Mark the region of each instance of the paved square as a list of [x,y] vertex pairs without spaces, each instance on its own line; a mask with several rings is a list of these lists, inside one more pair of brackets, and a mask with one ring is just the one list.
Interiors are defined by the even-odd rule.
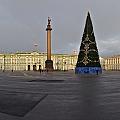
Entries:
[[47,72],[49,73],[44,72],[40,74],[39,72],[27,71],[18,71],[13,73],[10,71],[5,71],[4,73],[0,71],[0,120],[57,120],[120,120],[120,115],[119,117],[120,109],[120,72],[114,72],[112,71],[104,72],[100,75],[74,75],[74,71],[60,72]]
[[43,100],[47,95],[34,94],[28,93],[13,92],[5,91],[0,91],[0,112],[5,113],[11,115],[13,115],[23,117],[36,106],[39,102]]

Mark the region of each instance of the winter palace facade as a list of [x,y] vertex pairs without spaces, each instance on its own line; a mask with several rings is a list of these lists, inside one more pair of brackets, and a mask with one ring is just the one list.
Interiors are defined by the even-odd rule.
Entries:
[[[5,54],[1,53],[0,56],[0,70],[28,70],[26,71],[33,70],[38,70],[40,69],[45,70],[45,62],[47,58],[47,54],[46,53],[30,52],[16,52],[18,53]],[[76,63],[77,63],[77,59],[78,55],[75,53],[71,54],[52,54],[51,59],[52,57],[54,70],[71,70],[75,69]],[[103,68],[104,66],[104,59],[102,58],[100,58],[101,64]]]
[[[36,70],[43,69],[44,71],[45,67],[45,62],[47,58],[47,54],[45,53],[32,52],[28,53],[29,52],[23,53],[22,53],[16,52],[18,53],[6,54],[0,54],[0,69],[3,70]],[[74,69],[77,61],[77,55],[75,54],[70,55],[68,54],[52,54],[51,59],[52,57],[54,70],[67,70]]]

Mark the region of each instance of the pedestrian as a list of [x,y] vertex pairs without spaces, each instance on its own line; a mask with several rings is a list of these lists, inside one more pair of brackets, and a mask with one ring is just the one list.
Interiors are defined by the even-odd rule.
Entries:
[[98,70],[96,70],[97,76],[98,74]]
[[41,75],[41,68],[39,70]]

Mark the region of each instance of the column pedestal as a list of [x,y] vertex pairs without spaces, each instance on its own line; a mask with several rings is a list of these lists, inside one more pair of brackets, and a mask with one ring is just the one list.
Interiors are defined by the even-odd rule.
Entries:
[[51,60],[46,60],[45,62],[45,66],[46,70],[51,71],[53,71],[53,61]]

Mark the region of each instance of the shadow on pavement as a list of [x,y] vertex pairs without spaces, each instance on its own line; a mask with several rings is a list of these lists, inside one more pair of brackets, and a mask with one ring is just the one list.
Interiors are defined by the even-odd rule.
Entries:
[[48,96],[46,94],[42,95],[38,94],[24,93],[18,93],[14,92],[16,93],[8,92],[0,92],[0,112],[3,113],[15,116],[22,117],[23,117],[29,112],[40,102]]

